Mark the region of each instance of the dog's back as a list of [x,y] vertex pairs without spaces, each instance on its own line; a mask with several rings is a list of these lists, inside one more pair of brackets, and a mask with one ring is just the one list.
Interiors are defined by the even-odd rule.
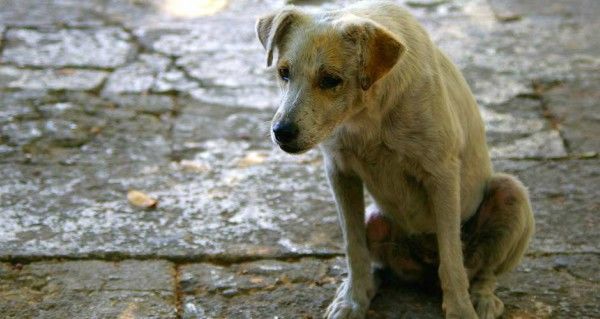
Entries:
[[[380,81],[377,94],[386,96],[389,101],[381,111],[389,113],[393,138],[389,140],[394,148],[403,153],[419,155],[415,160],[421,161],[432,160],[431,166],[442,156],[457,151],[460,157],[461,167],[461,214],[464,220],[474,213],[481,200],[485,183],[493,173],[486,143],[484,124],[474,97],[466,81],[459,70],[450,60],[430,39],[428,34],[408,11],[390,1],[367,1],[357,3],[340,11],[340,15],[349,14],[370,19],[380,24],[407,44],[407,51],[386,77]],[[352,147],[358,147],[372,143],[345,138],[346,144]],[[435,157],[427,155],[424,152],[436,153]],[[358,135],[353,136],[357,139],[365,138]],[[388,108],[402,109],[396,112]],[[357,153],[369,153],[370,151],[359,151]]]

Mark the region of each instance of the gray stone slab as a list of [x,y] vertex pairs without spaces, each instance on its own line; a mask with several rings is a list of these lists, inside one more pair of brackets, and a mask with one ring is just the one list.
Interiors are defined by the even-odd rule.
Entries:
[[277,108],[280,98],[278,89],[273,87],[242,87],[238,88],[218,87],[201,87],[190,92],[191,97],[197,101],[209,104],[215,104],[227,107],[243,107],[268,110],[269,109],[274,110]]
[[120,28],[109,27],[111,28],[79,29],[39,30],[21,29],[11,29],[6,33],[5,46],[1,57],[5,63],[11,63],[21,66],[52,67],[70,66],[75,67],[86,67],[113,68],[124,64],[135,52],[135,48],[131,42],[131,36]]
[[[114,109],[108,116],[113,116],[105,124],[96,129],[92,128],[95,135],[93,140],[81,147],[80,152],[67,154],[61,159],[65,163],[71,163],[91,165],[101,165],[106,168],[131,165],[133,167],[137,164],[151,166],[168,164],[171,145],[169,139],[170,119],[168,115],[159,116],[155,115],[163,111],[163,106],[168,108],[169,104],[163,105],[157,101],[156,108],[150,110],[147,104],[145,108],[147,113],[158,112],[155,114],[137,114],[123,108]],[[137,106],[133,104],[132,108]]]
[[204,141],[223,138],[223,139],[247,141],[255,147],[269,148],[272,143],[270,137],[270,121],[273,115],[271,110],[258,110],[240,107],[228,107],[217,105],[203,104],[192,101],[182,100],[181,104],[185,105],[174,122],[173,131],[173,149],[179,152],[185,152],[196,149],[198,144]]
[[2,126],[1,130],[2,137],[5,143],[12,146],[25,145],[43,136],[40,123],[35,121],[30,122],[22,122],[8,123]]
[[0,108],[0,123],[5,123],[20,120],[35,119],[40,117],[31,101],[35,99],[42,99],[46,96],[44,91],[26,91],[22,92],[0,92],[0,100],[2,103],[2,108]]
[[171,65],[171,59],[162,55],[154,54],[141,54],[136,61],[117,69],[110,75],[104,88],[102,94],[106,96],[112,96],[122,94],[146,94],[150,92],[163,93],[186,93],[199,87],[198,79],[192,79],[183,71],[176,67]]
[[[594,281],[579,277],[576,272],[586,267],[588,274],[598,270],[598,256],[593,254],[572,256],[562,255],[549,257],[531,258],[525,258],[521,265],[515,270],[500,277],[497,290],[497,294],[505,304],[505,318],[594,318],[600,314],[599,297],[594,291],[600,288],[598,281]],[[441,294],[438,288],[416,286],[408,286],[393,280],[385,281],[372,303],[368,318],[442,318],[441,303]],[[557,267],[557,260],[567,260],[568,266]]]
[[159,55],[151,54],[141,54],[136,61],[118,69],[111,73],[104,88],[104,94],[137,93],[147,93],[152,87],[158,74],[165,71],[171,61],[167,58]]
[[187,94],[200,86],[197,79],[190,77],[187,72],[185,72],[176,67],[171,67],[158,75],[152,86],[151,91],[158,93],[185,93]]
[[[573,258],[560,256],[556,257],[551,257],[528,258],[513,272],[501,277],[497,291],[499,297],[504,301],[508,318],[596,318],[600,316],[600,296],[596,293],[600,287],[599,283],[576,277],[571,274],[569,268],[556,268],[556,258]],[[585,259],[579,259],[591,270],[597,272],[600,259],[595,255],[585,255]]]
[[71,262],[39,262],[23,265],[0,264],[0,311],[4,318],[122,318],[176,318],[174,268],[172,264],[162,261],[127,261],[116,263],[97,261],[75,261]]
[[570,0],[552,3],[549,3],[543,0],[533,0],[524,2],[516,0],[490,0],[489,2],[495,14],[502,16],[511,16],[515,15],[530,16],[558,16],[566,18],[571,18],[575,16],[593,19],[593,12],[600,10],[600,6],[597,1],[591,0]]
[[481,111],[486,127],[487,142],[493,158],[553,158],[567,155],[562,138],[559,133],[544,116],[544,109],[541,99],[515,97],[503,103],[481,106]]
[[[459,65],[479,101],[486,105],[492,103],[501,103],[520,93],[527,93],[531,91],[530,84],[531,80],[540,78],[554,80],[573,78],[576,69],[593,70],[598,66],[598,49],[597,19],[580,8],[592,7],[591,1],[587,1],[588,5],[581,4],[577,1],[553,5],[544,5],[542,1],[535,1],[540,6],[547,6],[542,11],[554,6],[571,7],[577,14],[560,16],[533,16],[504,23],[498,21],[494,14],[493,7],[483,1],[468,1],[457,7],[453,6],[449,11],[431,10],[418,15],[435,42]],[[520,6],[514,0],[508,3]]]
[[[42,256],[61,255],[76,256],[116,254],[182,257],[207,256],[235,259],[245,256],[275,256],[295,254],[326,254],[340,251],[341,239],[333,203],[322,173],[322,165],[314,153],[293,158],[278,151],[251,149],[248,143],[222,140],[211,140],[198,144],[198,150],[179,161],[170,165],[148,159],[144,153],[124,155],[117,149],[111,149],[117,159],[91,162],[85,165],[77,165],[77,158],[73,157],[71,166],[38,167],[14,164],[1,166],[2,175],[6,176],[1,183],[2,211],[0,226],[4,234],[0,256]],[[126,194],[129,189],[139,189],[160,200],[156,210],[140,210],[128,205]],[[89,155],[87,146],[83,149],[84,159]],[[131,161],[119,164],[120,156]]]
[[504,102],[519,94],[531,91],[529,76],[522,64],[529,62],[515,59],[505,51],[506,46],[510,48],[515,41],[512,35],[504,35],[500,33],[502,26],[497,24],[487,3],[483,1],[469,1],[458,7],[450,7],[448,12],[428,11],[418,17],[430,35],[435,44],[439,46],[462,71],[478,101],[485,105]]
[[176,107],[176,98],[168,95],[146,94],[118,94],[114,95],[110,94],[105,94],[103,97],[124,109],[133,110],[139,113],[145,113],[155,115],[160,115],[175,111]]
[[600,152],[600,117],[598,111],[600,108],[600,79],[596,76],[584,77],[573,81],[569,81],[552,89],[544,94],[547,108],[556,121],[564,137],[571,152],[577,154],[592,154]]
[[530,250],[533,253],[564,253],[587,252],[596,253],[600,252],[600,236],[596,229],[600,221],[600,217],[597,213],[600,204],[599,197],[600,193],[596,187],[600,182],[600,162],[595,159],[588,160],[577,160],[542,162],[530,161],[495,161],[496,170],[508,172],[517,175],[529,189],[536,221],[536,230]]
[[567,155],[563,141],[558,131],[554,130],[547,130],[549,131],[536,132],[529,136],[510,141],[505,142],[490,149],[491,157],[496,158],[559,158]]
[[0,110],[0,153],[2,162],[13,160],[18,156],[20,150],[26,145],[40,138],[43,132],[40,123],[42,116],[37,109],[34,101],[43,101],[46,97],[45,91],[25,91],[21,92],[0,92],[0,102],[2,106]]
[[340,274],[344,271],[342,259],[322,260],[311,258],[305,258],[297,262],[285,262],[269,260],[238,264],[223,267],[210,264],[192,264],[181,267],[180,284],[183,291],[183,318],[214,317],[212,318],[255,318],[267,316],[285,318],[320,318],[328,303],[333,297],[337,284],[341,278]]
[[515,98],[505,103],[497,104],[493,104],[486,106],[481,106],[480,110],[485,123],[488,143],[493,146],[499,143],[529,136],[534,133],[551,129],[550,123],[543,117],[543,109],[541,100],[537,99],[521,98]]
[[64,69],[52,69],[40,70],[22,69],[10,66],[0,66],[0,86],[13,89],[38,90],[92,90],[98,88],[107,76],[107,72],[90,70],[81,70],[68,68]]
[[[250,143],[224,140],[210,140],[196,144],[199,151],[187,154],[179,163],[179,169],[189,172],[180,176],[180,182],[166,189],[159,190],[155,195],[162,198],[162,208],[179,212],[181,222],[189,226],[189,242],[197,251],[229,258],[236,255],[318,254],[339,252],[341,243],[337,219],[329,190],[323,176],[321,160],[315,151],[299,157],[291,157],[276,150],[253,149]],[[311,229],[310,233],[305,233],[307,228]]]
[[0,113],[0,144],[12,148],[12,156],[3,158],[1,162],[55,163],[89,165],[94,165],[98,168],[123,165],[144,161],[150,161],[155,165],[167,163],[171,145],[167,140],[169,132],[170,122],[169,112],[173,111],[175,103],[172,97],[151,95],[118,96],[113,99],[104,99],[92,94],[77,92],[56,92],[49,94],[42,91],[26,91],[24,92],[5,92],[0,95],[0,101],[4,107],[4,112]]
[[[336,288],[346,275],[346,266],[343,258],[325,259],[305,258],[290,262],[267,260],[222,266],[203,263],[186,265],[180,268],[181,274],[179,283],[183,293],[183,318],[212,317],[242,318],[251,317],[261,317],[265,314],[278,317],[290,317],[317,318],[322,315],[335,293]],[[582,268],[572,263],[557,269],[556,258],[575,258],[593,272],[598,270],[598,257],[594,255],[584,255],[572,256],[560,255],[555,257],[527,258],[518,269],[501,277],[499,281],[498,294],[505,304],[506,310],[505,316],[509,318],[533,318],[568,317],[593,318],[598,315],[598,295],[593,293],[598,287],[598,283],[571,275],[571,267]],[[372,319],[389,318],[441,318],[441,290],[435,286],[415,286],[400,282],[388,274],[383,279],[383,283],[372,303],[367,317]]]
[[564,271],[576,278],[579,279],[597,284],[600,284],[600,257],[596,254],[572,254],[568,255],[562,255],[550,256],[543,261],[550,265],[551,265],[554,270]]
[[187,70],[190,75],[199,80],[205,85],[210,86],[242,87],[247,86],[276,86],[275,71],[266,68],[266,53],[262,50],[244,51],[231,50],[224,52],[205,53],[188,55],[183,56],[177,60],[177,64]]
[[7,0],[0,2],[0,23],[13,26],[21,26],[26,27],[55,25],[60,26],[89,27],[102,25],[104,22],[100,14],[103,4],[99,1],[88,1],[54,0],[41,1],[33,0]]
[[[254,28],[255,20],[254,16],[245,18],[225,19],[213,20],[209,23],[170,23],[146,25],[135,30],[135,34],[146,47],[155,51],[172,56],[179,56],[204,52],[211,52],[218,53],[237,51],[258,50],[262,48],[256,37]],[[236,28],[235,32],[231,32],[232,24]],[[262,58],[260,62],[265,61]]]

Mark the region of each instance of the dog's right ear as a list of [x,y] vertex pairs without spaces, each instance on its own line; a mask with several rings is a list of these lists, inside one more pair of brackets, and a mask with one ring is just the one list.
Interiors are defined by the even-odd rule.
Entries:
[[293,7],[287,7],[265,16],[259,18],[256,24],[256,32],[259,40],[267,52],[267,66],[272,65],[273,53],[273,47],[278,45],[285,33],[293,22],[299,16],[299,12]]
[[366,91],[379,79],[389,72],[396,64],[402,55],[406,52],[406,48],[402,41],[396,36],[388,31],[382,26],[371,20],[352,16],[347,16],[340,20],[343,27],[345,37],[355,44],[358,49],[359,65],[359,82],[362,89]]

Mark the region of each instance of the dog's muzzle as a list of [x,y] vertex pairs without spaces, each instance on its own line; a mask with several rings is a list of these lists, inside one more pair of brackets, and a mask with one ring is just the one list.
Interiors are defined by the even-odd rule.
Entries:
[[281,145],[292,144],[297,138],[299,134],[299,129],[297,125],[289,121],[281,121],[276,123],[273,127],[273,131],[276,141]]

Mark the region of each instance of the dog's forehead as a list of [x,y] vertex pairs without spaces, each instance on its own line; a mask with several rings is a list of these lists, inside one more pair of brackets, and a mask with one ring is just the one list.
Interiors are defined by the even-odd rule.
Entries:
[[316,24],[305,27],[296,31],[291,40],[284,55],[290,64],[301,66],[306,69],[314,69],[325,65],[338,68],[343,68],[346,44],[340,33],[330,24],[326,23],[316,23]]

